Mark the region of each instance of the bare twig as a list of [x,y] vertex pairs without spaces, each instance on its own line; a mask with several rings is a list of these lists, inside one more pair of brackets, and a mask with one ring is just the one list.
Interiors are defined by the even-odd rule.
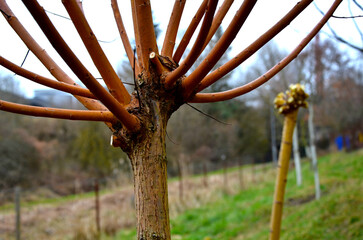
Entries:
[[358,4],[359,3],[355,0],[352,1],[357,5],[355,6],[358,6],[363,12],[363,8],[362,5]]
[[343,43],[352,48],[361,52],[363,52],[363,48],[355,45],[349,42],[338,35],[333,29],[328,22],[327,24],[326,24],[329,29],[333,35],[334,38],[339,41]]
[[175,145],[181,145],[177,143],[171,139],[167,131],[166,130],[166,135],[170,142],[174,144]]
[[44,11],[46,12],[53,15],[63,18],[68,20],[72,20],[70,18],[56,13],[46,10]]
[[[344,16],[340,16],[332,15],[331,18],[344,19],[350,19],[359,18],[363,17],[363,15],[358,15]],[[316,9],[317,9],[320,14],[324,15],[325,13],[319,8],[315,2],[314,1],[314,5]],[[349,1],[348,2],[349,4]]]
[[214,120],[222,124],[226,125],[230,125],[232,124],[226,123],[206,113],[199,109],[188,103],[185,104],[187,105],[198,112],[205,116]]
[[20,66],[21,68],[23,66],[27,58],[30,51],[29,49],[28,49],[26,54]]
[[[338,35],[333,29],[330,25],[331,24],[327,23],[327,26],[332,34],[332,35],[325,33],[329,36],[336,39],[338,41],[352,48],[361,52],[363,52],[363,48],[349,42],[343,38]],[[363,17],[363,15],[359,15],[353,16],[352,13],[350,3],[350,1],[348,1],[348,8],[351,15],[352,16],[337,17],[339,16],[332,16],[333,18],[342,19],[352,19],[353,22],[357,30],[361,37],[361,38],[363,42],[363,34],[355,20],[356,18]],[[315,2],[314,1],[314,5],[317,10],[320,14],[324,15],[324,12],[319,8]],[[353,1],[357,6],[363,10],[363,9],[357,2]]]

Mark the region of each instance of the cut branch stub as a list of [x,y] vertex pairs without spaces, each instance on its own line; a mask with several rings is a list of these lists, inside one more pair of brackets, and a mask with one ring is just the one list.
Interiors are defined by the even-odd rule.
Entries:
[[284,93],[282,92],[278,94],[274,101],[275,107],[278,110],[280,114],[284,114],[284,115],[296,110],[301,106],[307,108],[308,104],[306,100],[307,99],[309,95],[305,92],[304,87],[303,85],[297,84],[293,84],[295,85],[290,85],[289,90],[288,90]]

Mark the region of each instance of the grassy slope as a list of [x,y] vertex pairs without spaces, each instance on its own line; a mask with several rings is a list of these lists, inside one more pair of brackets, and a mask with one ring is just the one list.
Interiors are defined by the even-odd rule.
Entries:
[[[344,153],[332,154],[319,159],[319,168],[322,193],[322,198],[318,201],[314,201],[314,182],[313,175],[308,162],[303,163],[303,187],[296,187],[294,171],[290,171],[285,198],[285,205],[283,218],[281,239],[315,239],[346,239],[363,239],[363,197],[362,192],[363,186],[362,182],[363,166],[363,151],[348,154]],[[269,223],[274,184],[275,171],[270,170],[261,174],[253,186],[249,186],[237,195],[224,195],[222,199],[199,208],[189,210],[172,220],[172,239],[200,240],[219,239],[251,239],[255,240],[268,238]],[[135,239],[135,230],[122,231],[113,239]]]

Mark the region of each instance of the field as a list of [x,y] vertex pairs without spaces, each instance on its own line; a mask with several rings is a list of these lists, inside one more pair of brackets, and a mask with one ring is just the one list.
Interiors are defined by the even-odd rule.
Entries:
[[[229,169],[226,180],[222,172],[209,173],[207,185],[205,186],[203,176],[191,176],[183,180],[183,199],[179,195],[179,179],[171,179],[169,186],[169,193],[171,213],[172,239],[198,240],[227,239],[241,240],[246,239],[267,239],[274,184],[275,170],[271,164],[266,164],[255,167],[247,166],[243,167],[242,176],[240,170],[236,168]],[[303,183],[301,187],[296,187],[295,173],[292,167],[289,174],[286,195],[281,239],[363,239],[363,197],[362,192],[363,150],[350,153],[335,153],[324,156],[319,159],[319,169],[322,193],[322,197],[319,201],[315,201],[313,176],[308,160],[303,161]],[[65,199],[47,200],[24,204],[22,215],[22,236],[26,239],[95,239],[94,200],[93,195],[87,194],[80,197],[69,197]],[[136,239],[134,227],[135,223],[134,211],[132,203],[132,186],[104,191],[101,196],[101,217],[102,239]],[[14,214],[10,210],[12,206],[5,206],[0,209],[0,239],[13,239]],[[244,180],[241,185],[241,175]]]

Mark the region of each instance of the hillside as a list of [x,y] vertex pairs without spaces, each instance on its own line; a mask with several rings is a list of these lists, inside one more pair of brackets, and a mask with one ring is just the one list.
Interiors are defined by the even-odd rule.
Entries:
[[[275,170],[271,164],[255,166],[244,166],[242,172],[235,168],[229,169],[226,179],[222,171],[208,174],[207,184],[202,176],[191,176],[183,179],[183,194],[180,200],[179,179],[171,179],[169,183],[169,191],[172,231],[172,239],[198,240],[231,239],[239,240],[246,239],[267,239],[275,175]],[[308,160],[303,161],[303,187],[296,187],[294,169],[290,171],[287,188],[281,239],[338,239],[363,239],[363,197],[361,193],[363,166],[363,150],[350,153],[335,153],[319,158],[319,168],[322,191],[322,197],[318,202],[314,198],[313,176]],[[27,239],[43,239],[52,240],[75,239],[80,240],[95,239],[95,220],[94,197],[91,193],[60,198],[39,200],[22,204],[22,238]],[[101,239],[135,239],[135,219],[132,198],[132,187],[106,189],[101,192],[101,227],[103,231]],[[14,239],[14,221],[13,206],[3,206],[0,210],[0,239]],[[243,181],[241,186],[241,176]]]
[[[306,160],[303,165],[303,187],[296,187],[294,170],[289,172],[281,239],[290,240],[310,240],[326,239],[333,240],[363,239],[363,197],[362,193],[363,185],[362,179],[363,167],[363,150],[357,152],[330,154],[319,159],[319,170],[321,179],[322,197],[319,201],[315,201],[313,175],[309,164]],[[274,170],[268,170],[259,173],[255,183],[250,183],[245,189],[234,195],[225,195],[219,200],[194,209],[190,209],[172,220],[172,229],[173,239],[198,240],[202,239],[209,240],[216,239],[255,240],[268,238],[269,224],[274,182]],[[134,239],[134,231],[121,233],[113,239]]]

